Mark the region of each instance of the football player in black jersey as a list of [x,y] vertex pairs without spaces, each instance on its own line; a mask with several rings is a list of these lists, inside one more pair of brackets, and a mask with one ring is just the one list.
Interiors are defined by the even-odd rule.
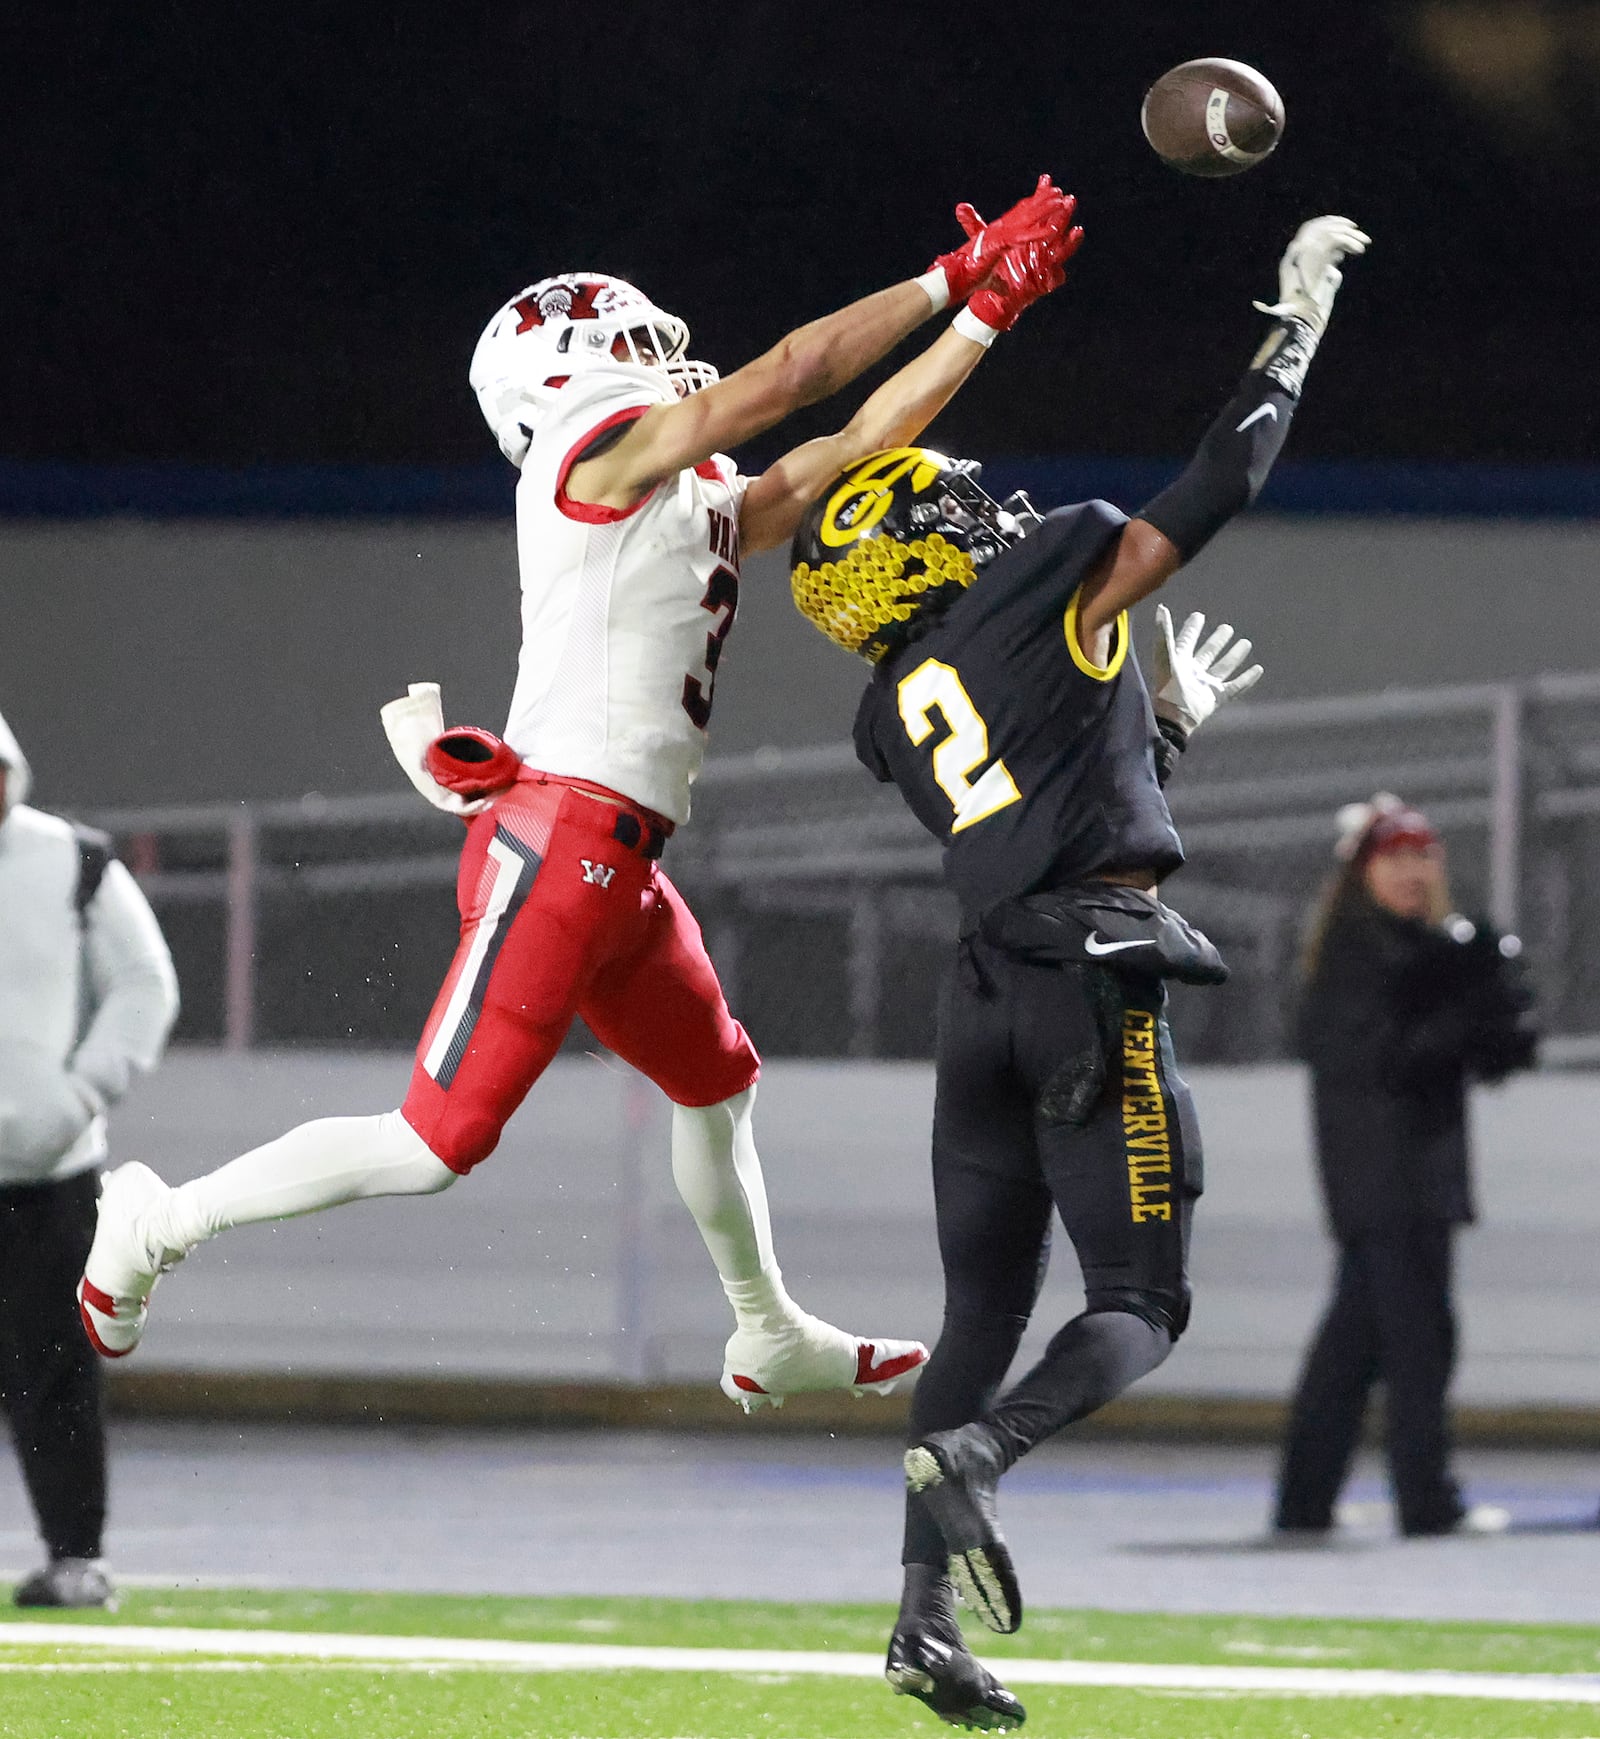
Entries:
[[[1223,653],[1229,630],[1197,647],[1195,623],[1177,641],[1161,612],[1166,671],[1155,711],[1129,647],[1128,609],[1164,583],[1259,492],[1283,442],[1341,280],[1338,262],[1369,244],[1349,220],[1324,216],[1302,225],[1283,257],[1271,329],[1229,402],[1178,479],[1131,518],[1102,500],[1037,514],[1022,496],[998,504],[977,485],[978,466],[913,446],[875,455],[843,472],[815,502],[794,539],[792,585],[799,609],[832,639],[875,665],[854,726],[858,755],[945,844],[944,874],[962,904],[961,949],[940,1006],[932,1167],[947,1300],[942,1334],[913,1399],[901,1613],[889,1648],[888,1679],[954,1724],[991,1729],[1021,1724],[1023,1708],[964,1648],[951,1588],[995,1631],[1015,1631],[1023,1614],[1017,1576],[994,1514],[998,1480],[1028,1450],[1101,1406],[1163,1361],[1188,1321],[1187,1237],[1202,1182],[1199,1136],[1164,1018],[1165,979],[1214,984],[1227,975],[1214,947],[1155,894],[1184,856],[1160,789],[1195,723],[1254,674],[1233,675],[1249,645]],[[1002,1396],[999,1391],[1038,1296],[1053,1209],[1061,1215],[1083,1269],[1087,1310],[1056,1333],[1039,1363]]]

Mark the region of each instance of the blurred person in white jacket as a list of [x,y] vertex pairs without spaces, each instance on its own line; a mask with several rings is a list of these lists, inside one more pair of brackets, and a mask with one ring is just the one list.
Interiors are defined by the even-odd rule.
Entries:
[[106,1502],[106,1462],[99,1363],[79,1324],[74,1288],[94,1235],[100,1168],[107,1154],[105,1114],[134,1077],[157,1063],[178,1010],[178,993],[171,958],[149,905],[103,835],[26,805],[31,771],[12,733],[0,717],[0,1397],[49,1561],[13,1590],[17,1605],[101,1606],[113,1596],[101,1558]]

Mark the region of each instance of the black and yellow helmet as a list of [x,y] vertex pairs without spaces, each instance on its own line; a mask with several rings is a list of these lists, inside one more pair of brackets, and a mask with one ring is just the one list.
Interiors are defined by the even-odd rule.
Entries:
[[911,621],[931,593],[950,586],[966,588],[986,562],[1023,534],[1037,517],[1024,497],[998,503],[977,484],[981,466],[916,446],[875,452],[844,470],[807,510],[791,545],[791,586],[797,609],[835,643],[876,663],[894,638],[894,625]]

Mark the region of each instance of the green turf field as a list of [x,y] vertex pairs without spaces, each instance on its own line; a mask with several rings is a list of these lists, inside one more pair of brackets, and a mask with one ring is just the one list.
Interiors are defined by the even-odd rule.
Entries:
[[[106,1634],[135,1627],[347,1637],[460,1639],[459,1645],[581,1644],[686,1649],[817,1651],[856,1659],[881,1652],[890,1616],[888,1609],[655,1600],[550,1600],[134,1589],[114,1617],[37,1613],[32,1622],[92,1629],[84,1644],[0,1640],[0,1735],[5,1739],[470,1739],[748,1739],[843,1739],[950,1732],[912,1700],[894,1697],[879,1679],[774,1670],[770,1657],[728,1670],[546,1670],[463,1660],[320,1661],[272,1656],[262,1638],[215,1639],[176,1658]],[[1600,1674],[1600,1631],[1578,1628],[1043,1612],[1012,1639],[969,1630],[974,1646],[1005,1678],[1005,1658],[1172,1666],[1580,1674]],[[1597,1739],[1600,1706],[1405,1694],[1381,1697],[1129,1686],[1093,1687],[1017,1683],[1032,1733],[1116,1739]],[[31,1621],[8,1608],[6,1622]]]

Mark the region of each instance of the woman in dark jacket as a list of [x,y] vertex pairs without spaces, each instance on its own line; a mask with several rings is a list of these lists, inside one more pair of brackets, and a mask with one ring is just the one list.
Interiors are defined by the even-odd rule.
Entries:
[[1311,1070],[1317,1155],[1326,1209],[1340,1252],[1335,1293],[1315,1337],[1296,1393],[1280,1473],[1275,1525],[1298,1534],[1327,1532],[1354,1453],[1371,1387],[1384,1384],[1386,1450],[1401,1532],[1422,1536],[1504,1525],[1504,1512],[1468,1510],[1451,1475],[1446,1399],[1456,1350],[1451,1273],[1454,1228],[1475,1218],[1467,1139],[1467,1085],[1531,1066],[1536,1044],[1514,939],[1450,912],[1442,843],[1424,816],[1385,793],[1343,815],[1342,867],[1322,899],[1306,956],[1298,1045]]

